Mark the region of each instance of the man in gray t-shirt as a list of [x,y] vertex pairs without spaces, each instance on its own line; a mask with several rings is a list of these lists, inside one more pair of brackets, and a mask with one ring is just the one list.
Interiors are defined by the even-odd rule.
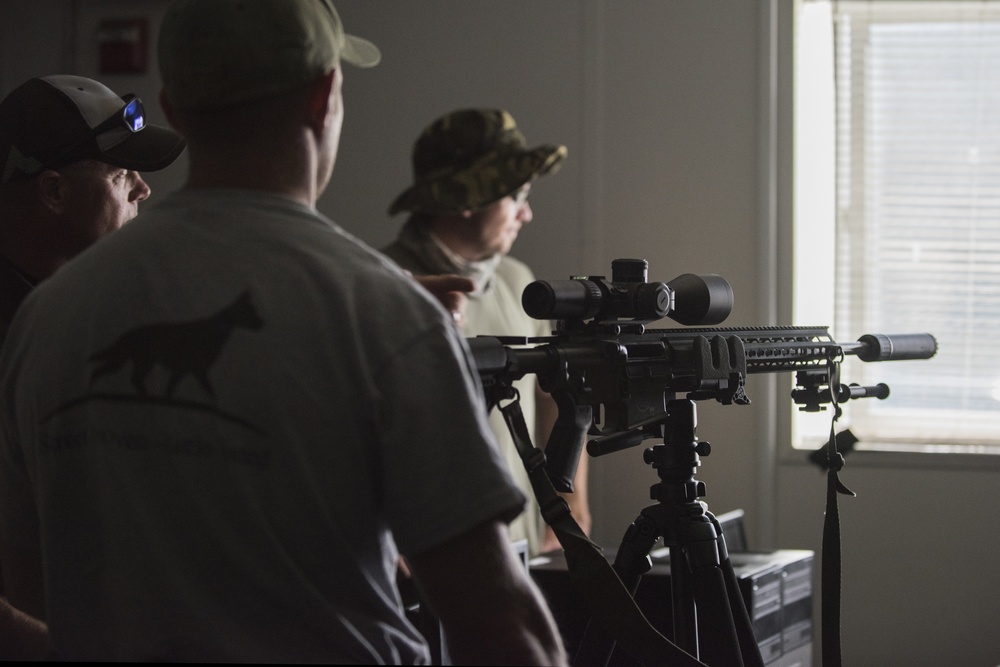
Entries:
[[[80,256],[30,295],[11,327],[0,365],[0,539],[4,560],[18,565],[4,575],[23,582],[44,581],[44,607],[53,644],[65,659],[240,662],[420,663],[428,660],[428,647],[405,617],[395,585],[398,555],[404,556],[439,621],[455,663],[560,664],[566,661],[554,621],[505,538],[504,525],[522,510],[524,499],[504,467],[483,410],[483,399],[465,345],[449,314],[391,262],[345,233],[314,210],[331,174],[343,115],[341,62],[371,67],[379,51],[370,43],[345,34],[333,6],[316,0],[180,0],[166,13],[159,38],[166,114],[189,140],[190,170],[187,186]],[[18,586],[18,596],[42,598],[43,587]]]

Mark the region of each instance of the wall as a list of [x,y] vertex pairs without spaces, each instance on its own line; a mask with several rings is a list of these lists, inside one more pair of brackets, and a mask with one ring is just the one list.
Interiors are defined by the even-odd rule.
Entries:
[[[514,252],[545,279],[563,279],[572,274],[608,274],[613,258],[639,256],[649,260],[651,280],[667,280],[682,272],[721,273],[735,286],[736,308],[726,324],[766,325],[787,317],[790,287],[787,266],[789,191],[770,176],[788,174],[789,148],[778,128],[788,124],[790,109],[777,103],[778,93],[786,96],[787,60],[772,44],[776,6],[785,12],[791,3],[768,0],[548,0],[423,0],[419,2],[340,0],[336,3],[349,30],[376,41],[385,61],[373,70],[346,69],[346,118],[337,169],[319,208],[365,242],[378,247],[391,239],[402,220],[387,218],[388,203],[410,182],[409,150],[420,129],[438,114],[462,106],[504,106],[513,113],[530,143],[557,142],[569,146],[569,158],[560,173],[540,181],[530,197],[536,220],[525,228]],[[844,476],[860,497],[842,500],[844,536],[844,664],[921,665],[994,665],[1000,662],[1000,639],[991,631],[1000,613],[1000,587],[991,576],[999,539],[988,527],[1000,520],[998,505],[988,501],[996,487],[996,470],[900,466],[897,462],[868,463],[854,456]],[[756,375],[748,380],[749,406],[700,405],[699,436],[715,445],[698,474],[708,485],[707,503],[715,513],[744,507],[754,546],[820,549],[825,479],[790,449],[779,416],[787,407],[782,382]],[[59,66],[96,77],[93,37],[98,19],[119,15],[161,16],[165,0],[6,0],[0,4],[0,94],[27,77]],[[612,548],[648,500],[648,487],[658,479],[636,448],[591,461],[596,541]],[[116,90],[156,100],[156,76],[103,78]],[[182,185],[183,162],[153,179],[154,198]],[[66,24],[76,26],[66,34],[50,35]]]
[[[0,3],[0,94],[5,94],[28,78],[58,73],[82,75],[98,79],[120,94],[133,93],[142,99],[150,123],[166,125],[166,120],[158,103],[159,85],[155,65],[155,49],[151,50],[149,57],[150,68],[146,74],[99,74],[97,39],[99,22],[104,19],[145,17],[149,20],[150,40],[155,46],[156,28],[169,2],[162,0],[97,0],[93,2],[79,2],[75,0],[7,0]],[[183,184],[187,156],[183,154],[168,170],[143,174],[152,190],[151,203]]]
[[[392,4],[386,12],[371,12],[363,0],[337,3],[347,28],[376,42],[383,50],[384,62],[372,71],[346,69],[346,118],[342,148],[331,186],[320,206],[347,229],[376,246],[391,240],[403,219],[388,220],[385,212],[392,199],[410,183],[409,151],[420,129],[441,113],[464,106],[502,106],[511,110],[530,143],[563,143],[570,155],[560,172],[539,182],[531,193],[534,221],[523,230],[513,253],[530,264],[541,279],[563,279],[573,275],[608,275],[613,258],[638,256],[649,260],[651,280],[667,280],[683,272],[722,273],[735,285],[737,307],[730,321],[754,322],[756,256],[753,252],[757,189],[756,159],[757,75],[755,69],[758,12],[753,4],[617,2],[614,7],[572,0],[504,2],[504,12],[488,11],[497,3],[440,1]],[[754,476],[736,472],[756,469],[745,433],[755,431],[753,410],[746,409],[735,420],[719,414],[705,421],[704,438],[718,440],[718,448],[704,464],[712,508],[743,506],[755,517],[756,490]],[[602,510],[594,529],[603,543],[615,543],[648,500],[648,487],[658,480],[636,449],[593,461],[592,496]],[[750,56],[733,59],[734,50]]]

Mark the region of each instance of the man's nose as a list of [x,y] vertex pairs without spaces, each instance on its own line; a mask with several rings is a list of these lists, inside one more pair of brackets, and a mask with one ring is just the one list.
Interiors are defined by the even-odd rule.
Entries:
[[133,177],[133,185],[130,194],[130,201],[138,202],[147,199],[151,193],[151,189],[138,172],[130,172]]
[[521,222],[525,224],[531,222],[533,218],[533,215],[531,207],[528,201],[524,201],[518,211],[518,218]]

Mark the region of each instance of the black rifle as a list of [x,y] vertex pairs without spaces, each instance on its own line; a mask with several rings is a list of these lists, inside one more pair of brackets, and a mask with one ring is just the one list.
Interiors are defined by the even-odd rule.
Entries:
[[[830,338],[827,327],[773,326],[750,328],[698,328],[646,330],[635,324],[630,333],[618,323],[611,328],[599,325],[564,329],[553,336],[536,338],[480,337],[467,339],[491,407],[512,396],[512,383],[528,374],[535,374],[543,390],[553,395],[560,411],[545,450],[546,468],[556,489],[570,493],[584,438],[588,433],[587,454],[599,456],[640,444],[646,439],[663,437],[661,427],[669,417],[668,406],[679,394],[690,400],[714,399],[724,404],[749,404],[744,385],[748,374],[796,372],[797,387],[792,391],[792,400],[808,411],[817,411],[831,401],[830,362],[852,354],[867,362],[930,358],[936,351],[936,341],[931,334],[864,335],[857,342],[839,343]],[[884,384],[868,387],[835,383],[836,401],[865,397],[886,398],[890,389]]]
[[[840,384],[840,360],[852,354],[867,362],[932,358],[938,343],[931,334],[866,335],[851,344],[834,342],[826,327],[779,326],[715,328],[646,329],[646,325],[667,316],[685,325],[713,325],[723,322],[732,309],[732,289],[721,276],[685,274],[667,283],[646,283],[646,260],[615,260],[611,282],[599,275],[530,284],[521,297],[526,313],[537,319],[558,320],[553,337],[480,337],[467,339],[491,409],[512,398],[514,402],[501,408],[531,478],[543,514],[563,544],[572,575],[574,561],[592,573],[607,563],[584,547],[593,546],[558,503],[554,490],[571,493],[584,441],[590,456],[600,456],[656,438],[663,442],[643,455],[662,478],[651,494],[660,504],[644,509],[623,540],[613,567],[627,592],[633,596],[641,574],[649,569],[649,551],[660,536],[670,548],[671,562],[686,563],[673,572],[674,642],[632,630],[647,623],[620,601],[615,585],[606,586],[607,577],[590,576],[586,583],[594,586],[587,603],[604,628],[586,632],[575,661],[577,665],[606,664],[616,639],[646,664],[661,664],[669,656],[683,664],[701,664],[693,597],[719,625],[704,624],[712,636],[705,654],[708,664],[762,664],[717,521],[698,498],[705,495],[704,484],[694,479],[699,455],[708,455],[708,443],[696,440],[695,400],[714,399],[724,404],[749,404],[744,385],[749,373],[796,372],[796,385],[791,398],[805,411],[820,411],[831,403],[839,416],[841,402],[862,397],[888,398],[889,390],[885,384],[868,387]],[[836,523],[836,493],[851,493],[837,479],[836,447],[828,450],[828,508],[823,549],[835,554],[829,576],[824,565],[824,664],[839,665],[839,528]],[[558,407],[557,420],[542,456],[530,445],[512,383],[530,374],[536,375],[542,389],[552,395]],[[614,606],[599,598],[603,594],[616,599]]]

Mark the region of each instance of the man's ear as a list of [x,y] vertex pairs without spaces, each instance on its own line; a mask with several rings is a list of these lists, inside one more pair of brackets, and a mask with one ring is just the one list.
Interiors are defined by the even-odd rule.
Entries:
[[340,112],[340,108],[334,110],[333,106],[341,104],[339,98],[333,94],[337,77],[340,76],[338,69],[334,68],[316,80],[311,87],[308,107],[309,119],[309,125],[318,133],[324,131],[331,111]]
[[35,179],[35,187],[39,200],[47,209],[56,214],[63,213],[65,206],[65,195],[63,179],[62,175],[58,172],[50,169],[45,169]]

